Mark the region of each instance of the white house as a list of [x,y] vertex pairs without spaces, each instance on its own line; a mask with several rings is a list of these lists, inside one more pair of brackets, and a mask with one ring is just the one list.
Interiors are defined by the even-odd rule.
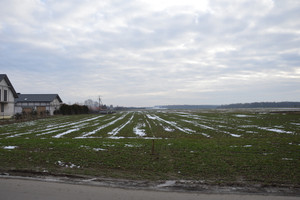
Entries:
[[38,114],[45,113],[49,113],[47,114],[53,115],[55,110],[59,110],[62,103],[62,101],[58,94],[18,94],[18,98],[15,99],[15,113],[29,112],[33,111],[37,111]]
[[14,110],[14,106],[15,98],[17,98],[18,97],[16,92],[14,88],[8,78],[6,74],[0,74],[0,114],[1,118],[9,118],[13,116],[15,111]]

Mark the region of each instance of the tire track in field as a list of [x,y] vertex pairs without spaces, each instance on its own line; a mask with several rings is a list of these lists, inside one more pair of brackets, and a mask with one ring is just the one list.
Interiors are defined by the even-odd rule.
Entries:
[[[90,124],[86,122],[89,122],[94,121],[105,116],[102,115],[99,115],[99,116],[82,120],[76,122],[70,123],[71,122],[62,123],[61,125],[51,128],[46,129],[47,132],[42,133],[35,135],[37,136],[41,136],[57,132],[63,131],[65,132],[61,133],[57,134],[58,135],[53,136],[53,138],[58,138],[62,136],[80,129],[80,128],[86,126],[84,125]],[[73,129],[71,129],[66,130],[66,127],[71,128]]]
[[[229,135],[233,137],[241,137],[241,135],[231,133],[227,131],[220,130],[210,126],[198,123],[197,121],[194,121],[182,119],[181,121],[192,124],[201,128],[206,129],[215,130],[215,131],[223,133]],[[184,113],[180,113],[179,116],[180,116],[194,120],[204,120],[203,117],[201,117],[193,115],[189,115],[188,113],[185,115],[182,114]],[[203,133],[199,133],[206,137],[212,137],[207,134]],[[209,119],[205,119],[205,122],[215,122],[215,120],[210,121]],[[229,129],[232,127],[226,127],[228,126],[224,127]]]
[[163,122],[170,125],[171,126],[183,132],[188,134],[192,134],[196,133],[196,131],[188,128],[183,128],[178,126],[176,122],[170,121],[168,121],[159,117],[160,116],[147,114],[145,115],[150,119],[155,120],[159,120],[157,121]]
[[121,120],[125,118],[129,113],[126,113],[124,114],[118,118],[113,121],[110,122],[99,127],[94,130],[84,134],[82,136],[76,137],[74,138],[76,139],[80,139],[89,138],[89,137],[102,129],[103,129],[116,123],[116,122]]
[[124,127],[130,123],[131,123],[132,120],[135,114],[134,112],[131,117],[127,122],[120,126],[112,130],[111,132],[107,133],[108,134],[114,136],[119,133],[119,131],[123,129]]

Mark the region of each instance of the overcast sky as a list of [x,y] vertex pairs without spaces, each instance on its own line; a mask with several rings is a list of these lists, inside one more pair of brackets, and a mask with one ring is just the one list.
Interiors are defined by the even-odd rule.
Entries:
[[100,94],[104,104],[124,106],[146,106],[178,104],[218,104],[241,103],[259,101],[300,101],[300,0],[123,0],[0,0],[0,73],[7,74],[16,91],[22,93],[58,93],[65,103],[83,102],[87,99],[96,100]]

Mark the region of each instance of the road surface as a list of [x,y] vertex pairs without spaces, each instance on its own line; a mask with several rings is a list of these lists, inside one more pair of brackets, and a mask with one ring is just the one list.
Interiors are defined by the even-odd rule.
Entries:
[[0,178],[0,200],[22,200],[26,199],[35,200],[56,200],[60,199],[67,200],[120,200],[118,199],[127,200],[154,200],[159,199],[182,200],[182,199],[189,200],[241,200],[239,199],[248,200],[252,199],[259,200],[299,200],[299,197],[287,196],[276,196],[235,194],[211,194],[189,193],[165,192],[146,190],[134,190],[115,188],[84,185],[72,184],[53,182],[47,182],[35,180],[18,179],[4,178]]

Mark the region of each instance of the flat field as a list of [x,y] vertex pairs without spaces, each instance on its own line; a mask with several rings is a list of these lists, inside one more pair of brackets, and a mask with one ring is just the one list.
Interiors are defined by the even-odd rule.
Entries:
[[86,175],[118,178],[156,180],[196,180],[216,184],[235,184],[244,183],[270,185],[284,185],[296,187],[300,187],[300,114],[289,112],[284,113],[258,112],[251,110],[246,111],[220,110],[200,110],[196,111],[186,110],[177,111],[165,110],[145,110],[143,111],[121,112],[109,115],[90,115],[60,116],[32,121],[0,126],[0,172],[25,171],[58,174]]

